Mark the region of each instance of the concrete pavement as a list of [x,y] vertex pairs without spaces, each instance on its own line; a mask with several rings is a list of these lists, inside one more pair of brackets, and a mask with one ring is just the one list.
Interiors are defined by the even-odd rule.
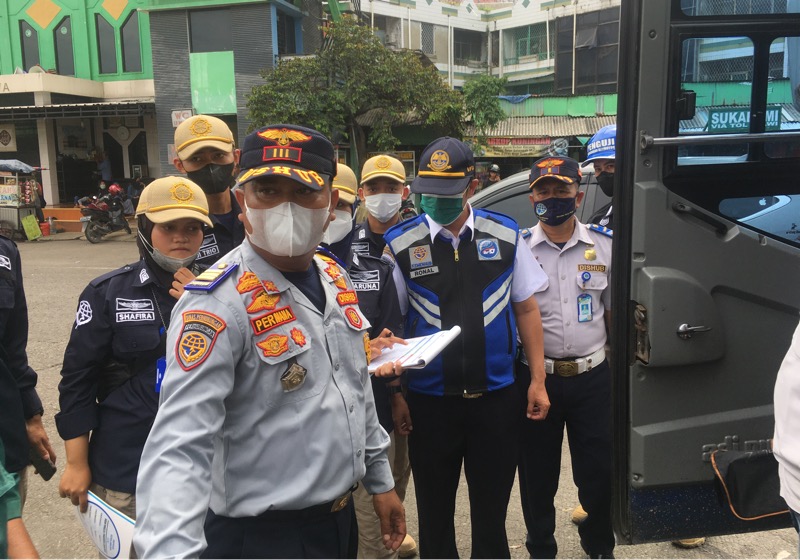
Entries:
[[[30,363],[39,374],[39,391],[45,406],[45,425],[57,451],[59,472],[47,483],[31,473],[29,494],[24,519],[43,558],[97,558],[97,553],[82,530],[68,501],[58,497],[58,484],[65,458],[63,445],[55,430],[53,416],[58,409],[58,385],[63,354],[71,330],[79,295],[90,280],[106,272],[139,259],[134,236],[119,232],[111,235],[103,242],[93,246],[76,233],[62,233],[34,242],[19,243],[31,324],[28,349]],[[797,550],[797,535],[793,529],[710,538],[702,548],[682,551],[667,543],[617,547],[616,558],[792,558]],[[557,513],[557,536],[561,558],[583,558],[576,527],[570,522],[570,514],[577,501],[577,494],[571,478],[569,456],[565,446],[560,489],[556,499]],[[527,558],[527,552],[524,546],[525,531],[516,487],[510,504],[507,526],[513,558]],[[469,557],[470,528],[467,491],[462,477],[455,520],[461,557]],[[414,536],[418,536],[413,486],[409,490],[406,502],[409,530]]]

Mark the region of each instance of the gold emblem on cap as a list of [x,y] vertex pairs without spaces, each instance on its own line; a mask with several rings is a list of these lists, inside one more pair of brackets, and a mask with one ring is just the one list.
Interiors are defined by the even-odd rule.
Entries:
[[301,132],[294,130],[290,130],[286,128],[280,129],[269,129],[256,133],[262,138],[276,141],[280,146],[285,146],[293,142],[303,142],[311,140],[311,136],[306,135]]
[[183,183],[178,183],[170,187],[171,198],[177,202],[183,204],[191,202],[194,198],[194,194],[189,186]]
[[538,168],[547,168],[556,167],[564,164],[565,162],[563,159],[549,158],[548,159],[541,161],[536,164]]
[[431,155],[428,167],[434,171],[440,172],[450,168],[449,161],[449,155],[446,151],[442,150],[437,150]]
[[195,136],[204,136],[210,134],[212,128],[210,123],[205,119],[200,118],[194,121],[190,126],[190,132]]
[[384,156],[380,156],[375,162],[375,166],[379,169],[385,169],[390,168],[391,164],[390,160],[386,157]]

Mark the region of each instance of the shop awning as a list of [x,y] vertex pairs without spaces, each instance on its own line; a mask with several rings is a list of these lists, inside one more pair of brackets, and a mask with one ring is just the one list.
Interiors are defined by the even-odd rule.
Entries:
[[139,100],[111,101],[67,104],[55,104],[39,106],[28,106],[0,107],[0,122],[9,122],[53,118],[107,117],[122,116],[141,116],[155,113],[155,105],[153,99]]
[[[558,116],[543,116],[509,117],[487,132],[487,137],[507,138],[520,137],[542,137],[559,138],[575,136],[591,136],[604,126],[616,123],[616,114],[606,116],[582,117]],[[473,136],[472,126],[468,126],[465,137]]]

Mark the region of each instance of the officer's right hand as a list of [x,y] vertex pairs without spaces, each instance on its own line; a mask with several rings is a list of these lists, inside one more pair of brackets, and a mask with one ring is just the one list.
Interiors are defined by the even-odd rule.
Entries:
[[92,480],[91,471],[88,464],[76,465],[68,462],[62,475],[59,485],[59,493],[62,498],[69,498],[74,506],[80,506],[80,510],[83,514],[88,510],[88,490]]

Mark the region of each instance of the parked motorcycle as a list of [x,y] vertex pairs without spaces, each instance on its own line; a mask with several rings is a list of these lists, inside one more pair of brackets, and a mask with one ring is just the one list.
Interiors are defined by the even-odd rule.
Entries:
[[81,208],[82,231],[89,242],[94,243],[100,242],[104,236],[110,233],[123,230],[130,234],[131,229],[124,215],[122,198],[123,192],[122,188],[115,184],[109,187],[109,194],[93,201]]

